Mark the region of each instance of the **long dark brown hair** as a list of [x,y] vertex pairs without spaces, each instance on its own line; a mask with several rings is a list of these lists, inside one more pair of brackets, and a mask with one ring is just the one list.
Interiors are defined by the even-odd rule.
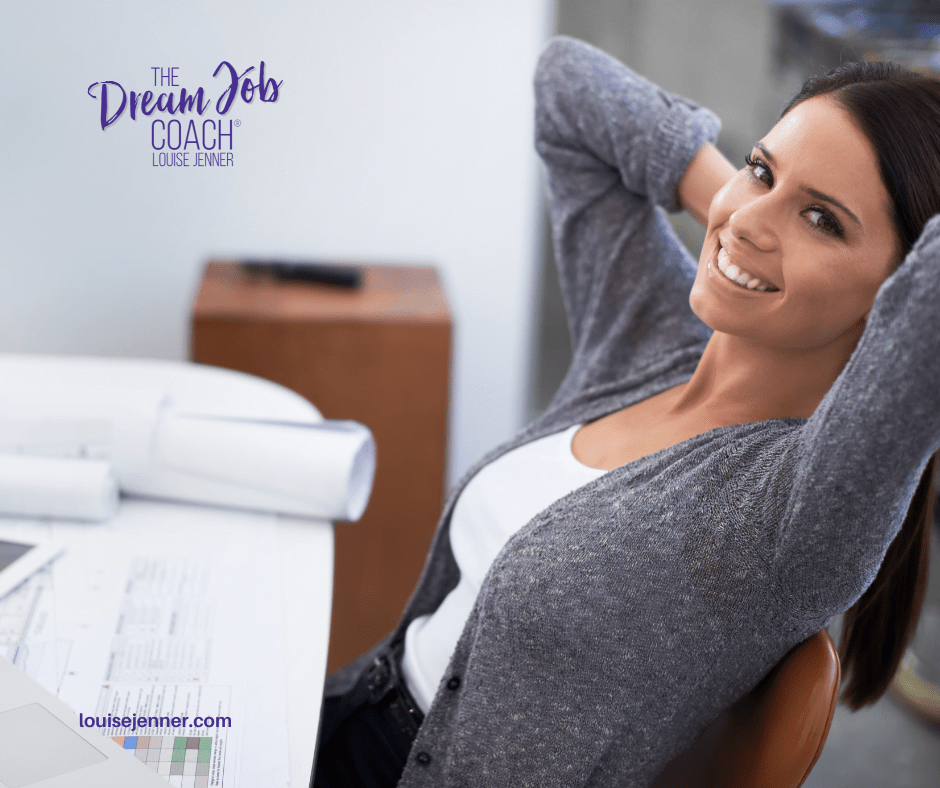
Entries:
[[[843,107],[872,144],[878,160],[881,177],[891,198],[892,220],[899,242],[896,268],[915,243],[927,221],[940,211],[940,81],[888,62],[847,63],[824,76],[811,78],[785,108],[782,116],[799,103],[815,96],[828,95]],[[938,454],[933,455],[927,463],[900,530],[890,545],[874,582],[843,616],[839,653],[846,682],[841,698],[853,711],[876,701],[886,691],[915,632],[926,590],[934,496],[933,481]]]

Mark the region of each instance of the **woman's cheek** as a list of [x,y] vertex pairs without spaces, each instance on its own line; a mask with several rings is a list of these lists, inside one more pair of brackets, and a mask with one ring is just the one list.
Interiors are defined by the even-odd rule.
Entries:
[[741,178],[739,174],[727,182],[715,195],[710,205],[708,221],[709,230],[725,223],[734,209],[734,205],[740,201]]

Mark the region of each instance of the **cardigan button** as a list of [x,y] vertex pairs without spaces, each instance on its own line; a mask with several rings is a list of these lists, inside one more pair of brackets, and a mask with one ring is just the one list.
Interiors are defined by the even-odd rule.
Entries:
[[418,763],[425,766],[430,764],[432,760],[431,755],[426,752],[422,751],[417,754],[416,759]]
[[458,689],[461,684],[461,680],[458,676],[454,676],[448,680],[446,685],[447,689],[453,691]]

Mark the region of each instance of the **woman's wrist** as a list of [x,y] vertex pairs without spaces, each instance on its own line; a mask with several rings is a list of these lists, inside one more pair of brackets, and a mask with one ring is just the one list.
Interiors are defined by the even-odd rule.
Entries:
[[715,195],[738,171],[733,165],[712,143],[706,142],[699,149],[690,163],[678,185],[677,190],[678,199],[682,207],[704,226],[707,225],[709,207]]

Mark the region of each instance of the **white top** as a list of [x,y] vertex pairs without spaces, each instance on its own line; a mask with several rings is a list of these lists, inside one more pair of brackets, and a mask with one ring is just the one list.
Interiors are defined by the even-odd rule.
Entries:
[[434,613],[413,620],[406,631],[402,670],[407,686],[424,712],[428,710],[490,566],[506,542],[530,520],[557,500],[608,472],[581,464],[572,454],[571,443],[580,423],[565,430],[525,444],[505,454],[479,471],[464,489],[454,507],[450,529],[451,548],[460,571],[460,580]]

